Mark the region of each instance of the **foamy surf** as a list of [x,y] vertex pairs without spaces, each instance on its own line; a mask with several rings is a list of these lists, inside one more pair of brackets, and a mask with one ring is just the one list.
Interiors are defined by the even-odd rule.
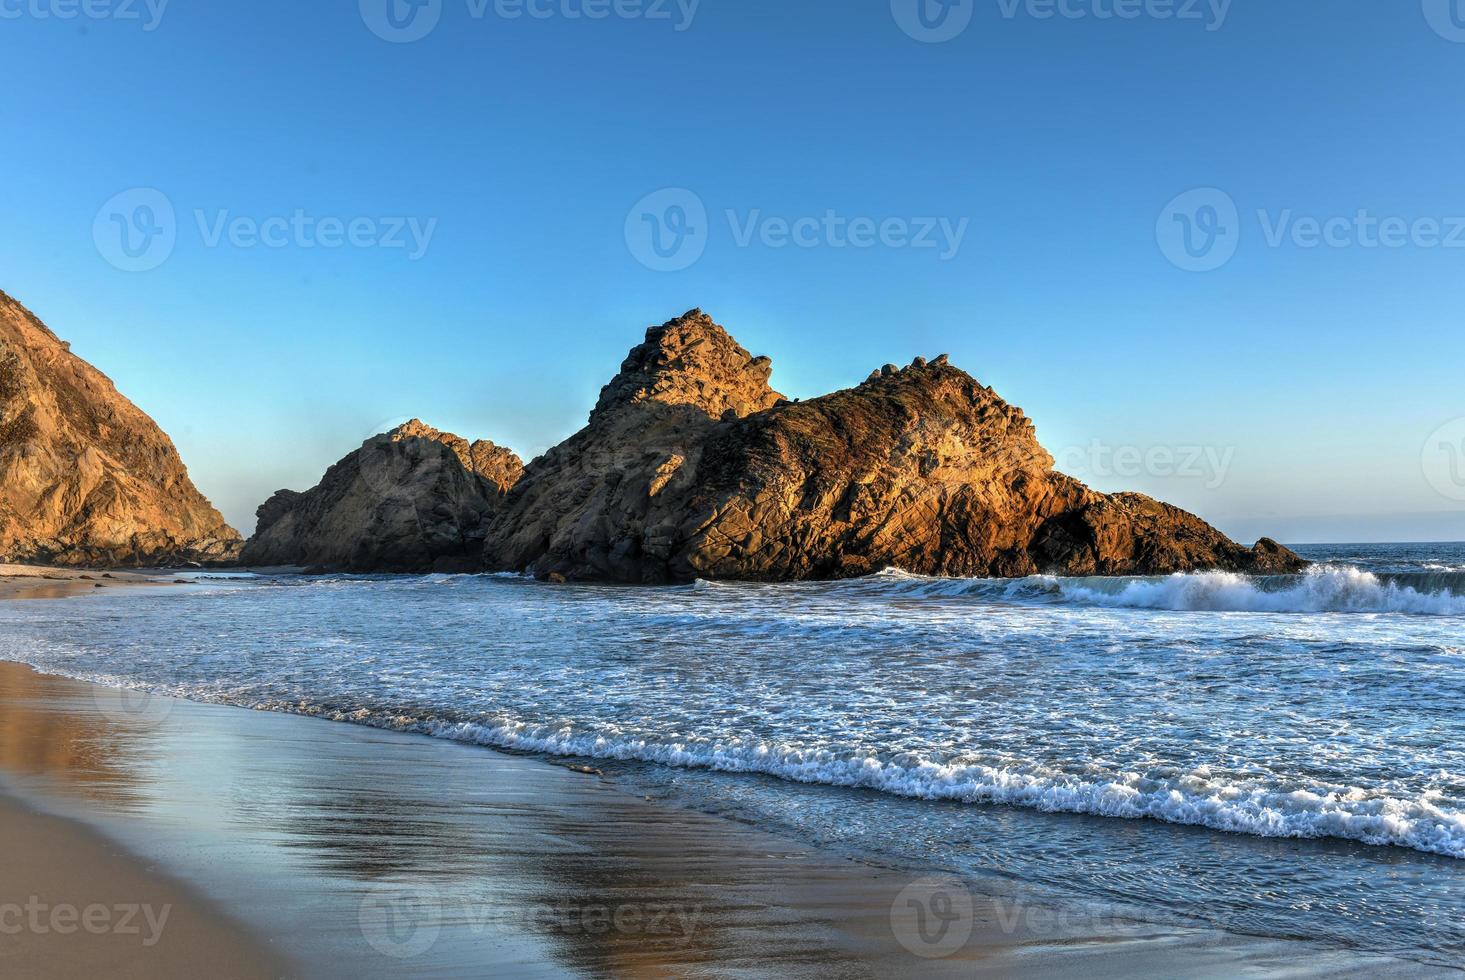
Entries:
[[[543,585],[518,577],[469,576],[290,578],[99,594],[82,600],[0,604],[0,658],[26,661],[44,670],[214,702],[305,714],[511,750],[604,760],[613,780],[824,841],[908,854],[926,866],[958,865],[1116,898],[1217,902],[1244,927],[1357,937],[1358,922],[1336,920],[1339,894],[1367,904],[1374,938],[1434,949],[1454,963],[1465,953],[1465,903],[1457,882],[1465,847],[1465,682],[1460,671],[1464,546],[1348,547],[1307,555],[1320,563],[1305,575],[1254,578],[1217,574],[1118,579],[1038,577],[1013,581],[926,578],[895,572],[843,582],[739,583],[646,589]],[[1279,858],[1307,863],[1286,894],[1258,892]],[[1387,887],[1369,887],[1381,865],[1398,872]]]
[[359,712],[319,711],[284,705],[285,710],[496,748],[566,757],[639,762],[733,773],[759,774],[802,783],[871,790],[907,798],[1018,806],[1037,810],[1130,819],[1150,819],[1266,838],[1343,839],[1379,846],[1394,846],[1455,858],[1465,858],[1465,814],[1444,810],[1428,799],[1400,798],[1349,787],[1272,788],[1246,785],[1216,778],[1204,768],[1178,776],[1150,776],[1135,772],[1114,773],[1104,778],[1086,779],[1042,769],[998,768],[975,764],[943,764],[917,759],[896,761],[858,753],[844,754],[786,746],[693,740],[664,742],[607,733],[577,732],[568,727],[548,728],[505,719],[484,723],[421,720]]
[[1065,602],[1095,606],[1173,611],[1279,613],[1391,613],[1440,616],[1465,616],[1465,573],[1449,570],[1402,573],[1375,573],[1348,566],[1317,565],[1296,576],[1253,576],[1221,571],[1182,573],[1162,577],[1074,578],[1045,575],[1013,580],[930,578],[892,569],[866,580],[893,593],[948,598],[968,597],[991,602]]
[[1294,613],[1400,613],[1416,615],[1465,616],[1465,594],[1456,591],[1465,577],[1455,573],[1428,573],[1388,576],[1342,566],[1314,566],[1298,576],[1258,578],[1226,572],[1206,572],[1174,575],[1160,580],[1130,580],[1111,591],[1090,585],[1059,582],[1058,589],[1068,599],[1100,605],[1179,611]]

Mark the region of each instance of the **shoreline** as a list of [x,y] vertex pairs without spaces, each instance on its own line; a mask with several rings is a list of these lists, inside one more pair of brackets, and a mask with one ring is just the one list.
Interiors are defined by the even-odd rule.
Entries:
[[[159,865],[199,893],[219,907],[299,964],[299,976],[343,976],[393,965],[529,976],[595,973],[628,965],[684,973],[736,964],[766,970],[870,970],[882,976],[1135,974],[1214,976],[1285,967],[1291,975],[1420,974],[1419,964],[1292,942],[1059,911],[976,894],[951,877],[828,852],[756,827],[634,795],[582,768],[443,740],[299,716],[123,693],[0,662],[0,775],[16,795],[44,810],[36,825],[65,828],[73,818],[137,855],[132,865]],[[109,741],[113,751],[79,757],[76,749]],[[946,928],[929,914],[957,910]]]
[[184,583],[183,572],[174,573],[161,570],[88,569],[0,563],[0,601],[13,600],[56,599],[90,594],[98,589],[164,586]]

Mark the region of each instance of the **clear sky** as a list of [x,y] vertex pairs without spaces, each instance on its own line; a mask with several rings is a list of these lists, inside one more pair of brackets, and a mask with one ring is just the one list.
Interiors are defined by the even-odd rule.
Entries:
[[1140,488],[1197,511],[1234,534],[1300,540],[1465,539],[1465,468],[1448,455],[1465,444],[1465,253],[1465,13],[1444,0],[954,0],[699,0],[0,0],[0,120],[7,138],[0,178],[0,287],[29,306],[172,434],[201,489],[247,534],[257,505],[279,487],[302,489],[367,436],[411,416],[533,456],[575,430],[644,328],[699,305],[775,366],[774,385],[799,398],[854,384],[882,363],[942,352],[1027,411],[1063,468],[1103,489]]

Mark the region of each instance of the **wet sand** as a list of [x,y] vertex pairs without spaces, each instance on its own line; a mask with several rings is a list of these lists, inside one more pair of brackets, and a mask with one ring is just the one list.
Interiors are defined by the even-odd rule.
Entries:
[[[0,664],[0,785],[53,814],[81,821],[135,855],[133,870],[153,866],[181,880],[181,894],[203,895],[289,960],[291,976],[844,976],[1252,976],[1421,975],[1415,964],[1327,951],[1310,945],[1239,937],[1211,928],[1180,929],[1005,903],[928,873],[844,858],[728,820],[628,794],[595,773],[450,742],[298,717],[129,694]],[[30,851],[31,831],[68,825],[0,811],[13,846]],[[57,960],[50,976],[86,976],[83,961]]]
[[197,893],[156,873],[100,836],[75,823],[36,813],[0,796],[0,863],[4,884],[0,891],[0,959],[5,977],[100,977],[189,980],[208,975],[267,979],[287,975],[291,969],[267,950],[267,944],[228,919]]
[[68,569],[0,563],[0,600],[15,599],[54,599],[88,594],[98,589],[172,584],[179,576],[162,572],[110,571]]

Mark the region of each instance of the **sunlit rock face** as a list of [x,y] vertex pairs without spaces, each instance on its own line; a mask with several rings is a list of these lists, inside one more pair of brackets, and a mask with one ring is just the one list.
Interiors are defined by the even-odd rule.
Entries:
[[487,533],[486,566],[554,579],[659,583],[711,579],[783,580],[858,576],[894,567],[925,574],[1006,577],[1034,574],[1148,574],[1207,568],[1257,572],[1292,571],[1305,563],[1268,539],[1249,550],[1184,511],[1137,494],[1103,495],[1056,471],[1026,415],[942,357],[882,368],[856,387],[797,404],[770,388],[771,362],[752,355],[700,310],[648,330],[604,391],[585,428],[528,466]]
[[150,565],[227,562],[237,555],[242,539],[194,486],[172,442],[151,419],[119,392],[107,377],[79,357],[35,316],[6,294],[0,292],[0,560],[75,565]]

